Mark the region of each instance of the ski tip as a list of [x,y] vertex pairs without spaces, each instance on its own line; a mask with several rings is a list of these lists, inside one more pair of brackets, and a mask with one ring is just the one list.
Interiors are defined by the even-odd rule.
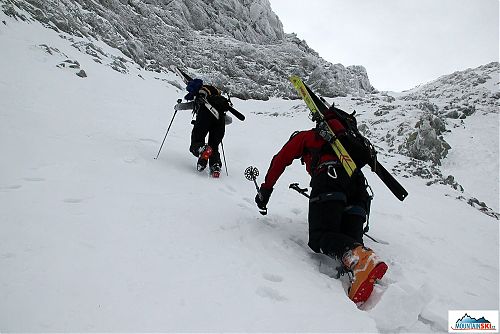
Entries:
[[298,82],[302,82],[301,78],[295,75],[293,75],[289,77],[289,80],[294,84]]

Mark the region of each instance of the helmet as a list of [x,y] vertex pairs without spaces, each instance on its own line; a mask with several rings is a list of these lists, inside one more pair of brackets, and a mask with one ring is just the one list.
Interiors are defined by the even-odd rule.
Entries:
[[196,95],[203,85],[203,81],[200,79],[192,79],[194,80],[190,80],[187,84],[186,89],[188,92],[188,93],[185,97],[186,100],[193,100]]

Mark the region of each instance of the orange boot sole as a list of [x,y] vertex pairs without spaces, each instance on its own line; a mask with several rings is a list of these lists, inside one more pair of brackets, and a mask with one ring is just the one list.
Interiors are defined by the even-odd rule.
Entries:
[[388,268],[387,263],[381,262],[374,267],[367,277],[359,286],[357,290],[351,298],[355,303],[364,303],[370,296],[373,291],[375,281],[381,279],[385,274]]

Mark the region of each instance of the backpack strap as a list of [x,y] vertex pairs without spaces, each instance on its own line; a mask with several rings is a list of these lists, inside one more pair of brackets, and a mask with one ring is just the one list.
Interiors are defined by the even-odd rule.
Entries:
[[206,96],[219,95],[221,95],[221,91],[217,88],[211,85],[203,85],[200,90],[200,92],[205,92],[206,94]]
[[[304,153],[310,153],[312,157],[311,162],[311,170],[312,176],[313,176],[317,175],[319,164],[320,159],[323,154],[329,153],[333,153],[333,149],[329,143],[325,142],[320,148],[306,148]],[[320,134],[318,133],[316,129],[314,129],[315,135],[320,137]],[[301,162],[304,163],[303,158],[301,158]]]
[[318,196],[310,198],[309,202],[312,203],[320,203],[328,201],[339,201],[345,203],[347,202],[347,198],[344,192],[330,192],[328,193],[319,194]]

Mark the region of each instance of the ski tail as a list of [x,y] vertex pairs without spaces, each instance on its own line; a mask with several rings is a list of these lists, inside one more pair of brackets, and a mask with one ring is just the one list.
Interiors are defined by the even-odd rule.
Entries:
[[176,66],[175,65],[171,65],[170,67],[174,73],[176,73],[183,81],[186,84],[190,81],[194,79],[185,72],[180,69]]
[[408,192],[406,190],[377,160],[374,171],[381,180],[395,196],[397,198],[402,201],[408,196]]
[[235,117],[241,121],[243,121],[245,120],[245,116],[237,110],[235,109],[231,106],[229,106],[228,111],[234,115]]

